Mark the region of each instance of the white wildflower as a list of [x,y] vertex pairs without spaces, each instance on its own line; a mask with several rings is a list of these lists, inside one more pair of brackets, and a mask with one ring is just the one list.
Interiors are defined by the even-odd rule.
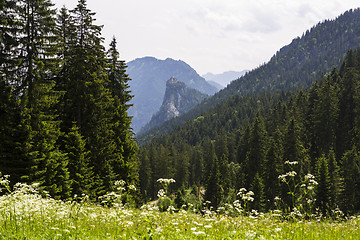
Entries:
[[166,197],[165,190],[164,189],[160,189],[158,192],[157,196],[160,198],[162,197]]
[[125,186],[126,182],[123,180],[118,180],[114,182],[114,185],[117,186]]
[[173,179],[165,179],[161,178],[156,181],[162,183],[168,183],[166,184],[177,182]]
[[167,210],[168,212],[172,213],[176,210],[174,206],[169,206]]
[[291,162],[287,160],[286,162],[285,160],[285,164],[292,165],[297,165],[298,163],[298,161],[293,161]]

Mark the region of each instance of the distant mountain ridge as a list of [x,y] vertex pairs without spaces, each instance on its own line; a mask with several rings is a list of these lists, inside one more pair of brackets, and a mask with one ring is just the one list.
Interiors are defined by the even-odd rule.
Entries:
[[214,82],[219,84],[224,87],[226,87],[231,81],[236,80],[245,75],[249,70],[244,70],[239,72],[237,71],[227,71],[220,74],[218,74],[208,73],[201,76],[204,78],[209,82]]
[[221,90],[213,96],[207,99],[187,113],[178,118],[171,120],[139,137],[137,141],[141,144],[150,140],[155,136],[171,132],[176,127],[182,125],[187,121],[192,120],[222,102],[230,98],[235,95],[239,96],[257,94],[264,92],[287,91],[293,89],[303,88],[308,89],[317,80],[330,71],[335,67],[339,68],[343,60],[344,56],[350,49],[354,49],[360,46],[360,9],[356,9],[347,11],[334,20],[325,20],[304,33],[302,37],[295,38],[290,44],[280,49],[268,62],[249,72],[239,79],[231,82],[227,87]]
[[208,95],[204,94],[197,90],[187,87],[185,83],[181,82],[174,77],[171,77],[166,83],[166,89],[162,105],[157,113],[153,115],[149,123],[144,126],[139,133],[148,131],[150,129],[160,125],[165,122],[173,118],[181,115],[185,113],[205,99]]
[[152,115],[158,111],[161,106],[166,87],[166,81],[174,75],[179,81],[186,83],[185,84],[189,87],[211,96],[219,90],[210,84],[196,72],[193,68],[183,61],[169,58],[162,60],[157,59],[153,57],[145,57],[136,59],[127,63],[128,67],[127,72],[132,80],[130,83],[130,89],[134,97],[132,103],[135,105],[129,109],[129,113],[132,117],[133,115],[132,126],[135,132],[138,132],[146,123],[150,121]]

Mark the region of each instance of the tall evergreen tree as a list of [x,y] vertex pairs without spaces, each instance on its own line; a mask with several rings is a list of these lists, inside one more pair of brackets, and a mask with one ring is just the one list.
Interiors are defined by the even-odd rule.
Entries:
[[219,206],[223,198],[223,189],[221,185],[221,175],[219,166],[219,162],[215,153],[214,145],[210,142],[209,148],[208,151],[208,156],[206,160],[210,165],[209,173],[206,186],[205,198],[206,200],[211,202],[211,206],[216,210]]
[[0,170],[3,174],[10,175],[10,180],[12,184],[21,181],[21,177],[28,175],[28,170],[29,166],[25,160],[25,146],[28,132],[24,126],[22,111],[18,101],[16,100],[18,96],[14,94],[12,85],[16,83],[18,71],[17,65],[20,61],[18,50],[19,42],[18,37],[22,24],[17,20],[18,10],[17,1],[11,0],[1,0],[0,5],[0,89]]
[[359,204],[360,204],[360,164],[360,155],[355,146],[350,150],[346,151],[342,159],[342,174],[344,187],[341,198],[342,198],[342,206],[344,210],[348,213],[353,213],[360,210]]
[[251,184],[250,188],[254,193],[254,198],[253,202],[249,203],[251,204],[251,209],[255,209],[259,211],[263,211],[264,207],[264,186],[263,181],[258,172],[257,172],[254,177],[253,181]]
[[117,153],[116,152],[117,159],[112,163],[117,178],[122,179],[130,183],[135,184],[138,178],[137,174],[138,164],[136,153],[138,149],[133,136],[134,134],[131,128],[131,121],[132,117],[128,116],[128,110],[131,104],[129,103],[133,96],[130,93],[128,82],[131,80],[126,72],[126,66],[125,62],[119,59],[119,52],[117,51],[116,40],[114,36],[112,41],[110,44],[110,48],[107,53],[108,67],[108,80],[106,84],[107,87],[110,91],[114,100],[113,118],[112,121]]
[[313,124],[312,133],[314,137],[314,141],[313,143],[316,147],[316,152],[312,157],[319,157],[323,154],[328,154],[330,150],[335,148],[336,144],[336,133],[338,121],[339,108],[338,103],[337,90],[332,78],[336,78],[337,74],[333,72],[333,74],[324,79],[318,88],[318,98],[315,103],[315,107],[313,115]]
[[319,209],[320,209],[321,213],[325,216],[328,214],[330,207],[331,197],[330,199],[331,192],[330,194],[331,189],[329,172],[328,165],[328,161],[325,156],[326,155],[322,155],[317,162],[317,172],[316,177],[318,184],[316,190],[316,204]]
[[[298,176],[303,176],[309,172],[310,172],[310,168],[308,152],[301,140],[300,135],[300,129],[295,119],[291,119],[288,124],[284,135],[283,150],[283,160],[291,162],[297,162],[296,169],[291,169],[296,171]],[[285,169],[284,168],[285,172],[291,170],[289,169]]]
[[[299,192],[295,191],[297,183],[299,183],[304,175],[310,172],[310,165],[309,161],[308,152],[304,146],[300,138],[300,132],[297,123],[294,119],[290,119],[287,125],[284,136],[282,146],[283,144],[283,161],[288,164],[284,164],[284,173],[296,171],[296,175],[292,178],[295,180],[289,182],[288,187],[283,184],[282,193],[282,198],[285,204],[291,208],[295,207],[294,202],[298,197]],[[293,193],[298,195],[289,195],[289,190],[293,191]]]
[[339,107],[340,111],[339,114],[337,140],[337,144],[336,149],[337,157],[340,158],[348,150],[350,150],[353,144],[354,137],[355,131],[354,133],[355,115],[356,117],[355,108],[355,96],[356,86],[359,81],[360,77],[359,70],[355,67],[357,66],[356,53],[351,50],[347,55],[342,66],[341,72],[341,78],[340,89],[341,87],[339,102]]
[[22,181],[22,176],[28,175],[29,163],[25,161],[25,154],[24,150],[27,138],[27,132],[25,127],[24,127],[21,109],[19,104],[12,92],[12,87],[5,82],[0,75],[0,147],[0,172],[5,175],[10,175],[11,184],[17,183]]
[[266,159],[264,165],[265,170],[264,173],[264,195],[266,200],[265,205],[266,209],[270,209],[274,206],[275,198],[280,196],[280,185],[278,177],[283,173],[282,164],[283,163],[282,156],[282,151],[281,138],[282,138],[280,130],[277,129],[273,138],[269,138],[269,148],[266,154]]
[[85,147],[86,144],[83,138],[78,131],[78,128],[75,123],[66,136],[64,141],[65,143],[64,149],[67,154],[68,161],[68,165],[71,183],[72,194],[76,194],[76,195],[80,196],[84,194],[90,195],[91,183],[91,173],[92,175],[91,169],[89,166],[89,156],[88,158],[89,153]]
[[181,187],[188,188],[189,186],[189,180],[188,182],[190,172],[189,171],[189,164],[190,158],[188,154],[190,153],[189,149],[187,147],[183,142],[180,150],[181,154],[176,153],[174,157],[175,162],[174,165],[175,173],[174,177],[176,181],[175,184],[179,190]]
[[32,181],[40,182],[50,194],[56,197],[67,197],[70,189],[69,184],[66,157],[57,147],[57,142],[60,135],[59,123],[56,119],[56,114],[54,107],[58,100],[60,93],[53,90],[55,75],[56,61],[55,54],[56,50],[55,45],[56,38],[54,33],[55,29],[54,10],[52,10],[53,4],[48,0],[37,0],[33,1],[25,0],[17,1],[18,20],[25,26],[19,36],[18,52],[22,54],[17,56],[21,59],[21,63],[18,68],[17,82],[14,84],[15,88],[21,99],[21,105],[24,112],[25,122],[29,130],[27,150],[27,160],[31,166],[31,170],[29,174],[29,180]]
[[266,150],[266,132],[262,118],[259,114],[254,121],[250,134],[249,141],[249,150],[246,157],[246,164],[247,182],[246,187],[248,188],[253,180],[257,171],[261,176],[263,172],[263,165],[265,160]]
[[24,27],[23,23],[17,20],[18,16],[18,6],[17,1],[13,0],[1,0],[0,3],[0,61],[0,74],[5,82],[8,84],[16,84],[17,73],[19,74],[17,66],[20,62],[19,51],[19,37],[21,29]]
[[57,85],[58,89],[65,92],[64,96],[59,104],[60,108],[62,124],[62,129],[65,133],[69,133],[75,121],[79,130],[79,134],[83,136],[86,143],[86,151],[89,151],[90,165],[93,171],[93,188],[91,192],[97,195],[101,195],[112,189],[113,182],[117,177],[114,171],[114,162],[118,162],[124,159],[117,152],[116,146],[113,120],[114,102],[110,90],[105,86],[108,79],[107,72],[107,64],[105,50],[102,44],[103,40],[101,36],[101,27],[94,24],[94,14],[87,7],[86,0],[79,0],[78,5],[70,12],[70,18],[64,9],[61,11],[58,23],[58,34],[67,48],[60,49],[63,57],[61,73],[62,73],[61,84]]
[[139,184],[142,196],[146,203],[149,199],[150,201],[149,196],[150,197],[152,192],[150,191],[154,191],[151,186],[152,186],[153,182],[152,177],[153,175],[149,153],[150,151],[147,149],[143,149],[145,150],[140,149],[141,152],[138,154],[142,157],[140,158],[139,175]]
[[341,191],[341,184],[340,171],[340,167],[339,167],[336,159],[335,152],[331,149],[328,155],[328,164],[330,183],[330,207],[333,208],[339,205],[339,198]]

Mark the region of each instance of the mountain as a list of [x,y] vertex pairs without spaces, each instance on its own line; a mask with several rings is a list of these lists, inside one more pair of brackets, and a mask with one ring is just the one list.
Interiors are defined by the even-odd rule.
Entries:
[[219,74],[208,73],[201,76],[204,78],[208,81],[210,82],[214,82],[219,84],[223,87],[225,87],[232,81],[238,79],[243,76],[248,72],[248,70],[244,70],[240,72],[234,71],[227,71],[223,73]]
[[208,81],[207,79],[207,82],[219,90],[223,89],[225,87],[223,86],[218,83],[213,81]]
[[175,127],[183,125],[187,121],[195,119],[200,115],[223,101],[227,100],[235,95],[242,96],[252,94],[258,94],[265,92],[288,91],[288,90],[301,88],[306,89],[310,88],[313,83],[335,67],[339,68],[343,60],[345,54],[351,49],[357,48],[360,44],[360,9],[347,11],[334,20],[326,20],[318,24],[311,29],[306,31],[302,36],[295,39],[288,45],[282,48],[266,63],[247,73],[242,77],[232,82],[225,88],[195,107],[187,113],[175,119],[171,120],[139,137],[137,141],[141,144],[150,140],[155,136],[171,132]]
[[138,132],[150,119],[153,114],[158,111],[161,106],[166,87],[166,82],[170,77],[175,76],[180,81],[185,83],[189,87],[208,95],[212,95],[219,90],[210,84],[203,78],[192,68],[186,63],[180,60],[176,60],[169,58],[162,60],[157,59],[153,57],[145,57],[136,59],[127,63],[128,67],[127,72],[132,80],[130,83],[130,89],[134,97],[132,101],[133,107],[130,108],[129,113],[133,117],[132,126],[135,132]]
[[166,89],[162,105],[157,113],[153,115],[149,123],[144,126],[139,133],[148,131],[150,129],[160,125],[166,121],[183,114],[187,112],[192,108],[198,104],[209,95],[204,94],[197,90],[188,87],[182,82],[173,77],[166,82]]

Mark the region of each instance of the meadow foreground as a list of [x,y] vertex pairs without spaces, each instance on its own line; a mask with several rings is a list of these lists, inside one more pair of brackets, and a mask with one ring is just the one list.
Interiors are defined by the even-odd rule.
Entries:
[[194,214],[190,208],[175,212],[171,209],[165,212],[159,212],[155,205],[146,205],[139,209],[131,209],[123,207],[105,207],[84,201],[76,202],[66,202],[42,197],[34,192],[31,186],[24,185],[11,193],[0,197],[0,239],[360,239],[360,217],[341,218],[341,220],[319,219],[306,220],[296,217],[287,220],[274,213],[263,214],[254,212],[247,216],[239,215],[231,217],[231,211],[215,212],[209,211],[205,214]]

